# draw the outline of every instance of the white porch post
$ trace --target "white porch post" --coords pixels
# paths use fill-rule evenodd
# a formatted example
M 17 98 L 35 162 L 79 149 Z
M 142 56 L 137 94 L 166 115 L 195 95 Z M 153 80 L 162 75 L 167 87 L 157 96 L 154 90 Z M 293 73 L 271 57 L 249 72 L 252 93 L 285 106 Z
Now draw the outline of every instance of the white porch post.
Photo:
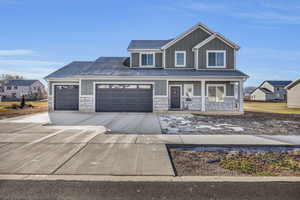
M 205 80 L 201 80 L 201 103 L 202 103 L 201 107 L 201 111 L 205 112 L 206 111 L 205 104 Z
M 239 100 L 240 104 L 239 109 L 240 112 L 244 112 L 244 98 L 243 89 L 244 91 L 243 86 L 244 80 L 240 80 L 239 83 Z

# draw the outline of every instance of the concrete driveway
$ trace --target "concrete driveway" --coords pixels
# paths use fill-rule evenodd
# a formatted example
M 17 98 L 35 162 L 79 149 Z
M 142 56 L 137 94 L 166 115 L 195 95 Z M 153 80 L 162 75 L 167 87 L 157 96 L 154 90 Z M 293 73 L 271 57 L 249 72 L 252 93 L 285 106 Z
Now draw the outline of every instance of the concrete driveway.
M 10 119 L 2 120 L 2 121 L 22 123 L 34 123 L 49 124 L 55 126 L 97 126 L 105 128 L 107 131 L 107 133 L 114 134 L 162 134 L 159 119 L 156 113 L 151 113 L 89 113 L 76 112 L 64 111 L 58 111 L 60 112 L 43 113 Z
M 173 176 L 174 173 L 167 150 L 165 145 L 160 143 L 156 144 L 140 143 L 136 143 L 137 139 L 137 135 L 119 135 L 115 134 L 111 135 L 104 134 L 105 130 L 100 126 L 81 125 L 79 126 L 44 126 L 38 123 L 10 122 L 0 121 L 0 174 L 37 174 L 52 175 L 56 174 L 63 175 L 69 174 L 86 175 L 146 175 Z

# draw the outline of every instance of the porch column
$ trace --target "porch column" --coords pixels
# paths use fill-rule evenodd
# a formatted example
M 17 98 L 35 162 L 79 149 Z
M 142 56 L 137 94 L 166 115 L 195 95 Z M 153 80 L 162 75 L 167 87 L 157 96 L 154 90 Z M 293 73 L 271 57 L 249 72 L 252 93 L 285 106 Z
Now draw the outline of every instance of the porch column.
M 239 103 L 240 101 L 239 110 L 240 112 L 244 112 L 244 98 L 243 89 L 244 91 L 243 86 L 244 80 L 240 80 L 239 83 Z
M 201 80 L 201 103 L 202 103 L 201 107 L 201 111 L 205 112 L 206 111 L 205 104 L 205 80 Z

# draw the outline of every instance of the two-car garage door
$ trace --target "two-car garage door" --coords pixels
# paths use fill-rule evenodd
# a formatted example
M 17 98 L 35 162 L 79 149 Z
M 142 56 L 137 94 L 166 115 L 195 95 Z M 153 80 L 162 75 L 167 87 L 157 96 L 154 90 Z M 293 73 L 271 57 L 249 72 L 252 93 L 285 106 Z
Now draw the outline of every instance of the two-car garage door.
M 152 112 L 153 100 L 153 96 L 152 85 L 146 84 L 100 84 L 96 86 L 96 112 Z
M 100 84 L 96 85 L 95 98 L 95 111 L 98 112 L 152 112 L 153 102 L 153 86 L 149 84 Z M 79 85 L 56 85 L 54 89 L 55 96 L 54 101 L 54 110 L 79 110 Z

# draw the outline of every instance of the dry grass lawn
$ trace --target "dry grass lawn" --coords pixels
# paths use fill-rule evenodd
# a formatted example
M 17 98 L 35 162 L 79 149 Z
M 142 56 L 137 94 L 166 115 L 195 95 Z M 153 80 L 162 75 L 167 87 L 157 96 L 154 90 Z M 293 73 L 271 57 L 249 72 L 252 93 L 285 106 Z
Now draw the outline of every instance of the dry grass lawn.
M 244 106 L 245 111 L 256 112 L 272 113 L 283 114 L 300 114 L 300 108 L 288 108 L 286 103 L 268 102 L 246 102 L 245 101 Z
M 17 109 L 12 109 L 8 108 L 10 107 L 14 104 L 20 104 L 20 102 L 0 102 L 0 119 L 8 118 L 12 117 L 16 117 L 22 115 L 30 114 L 47 111 L 48 103 L 49 102 L 31 101 L 27 101 L 26 104 L 30 104 L 34 107 L 33 108 Z

